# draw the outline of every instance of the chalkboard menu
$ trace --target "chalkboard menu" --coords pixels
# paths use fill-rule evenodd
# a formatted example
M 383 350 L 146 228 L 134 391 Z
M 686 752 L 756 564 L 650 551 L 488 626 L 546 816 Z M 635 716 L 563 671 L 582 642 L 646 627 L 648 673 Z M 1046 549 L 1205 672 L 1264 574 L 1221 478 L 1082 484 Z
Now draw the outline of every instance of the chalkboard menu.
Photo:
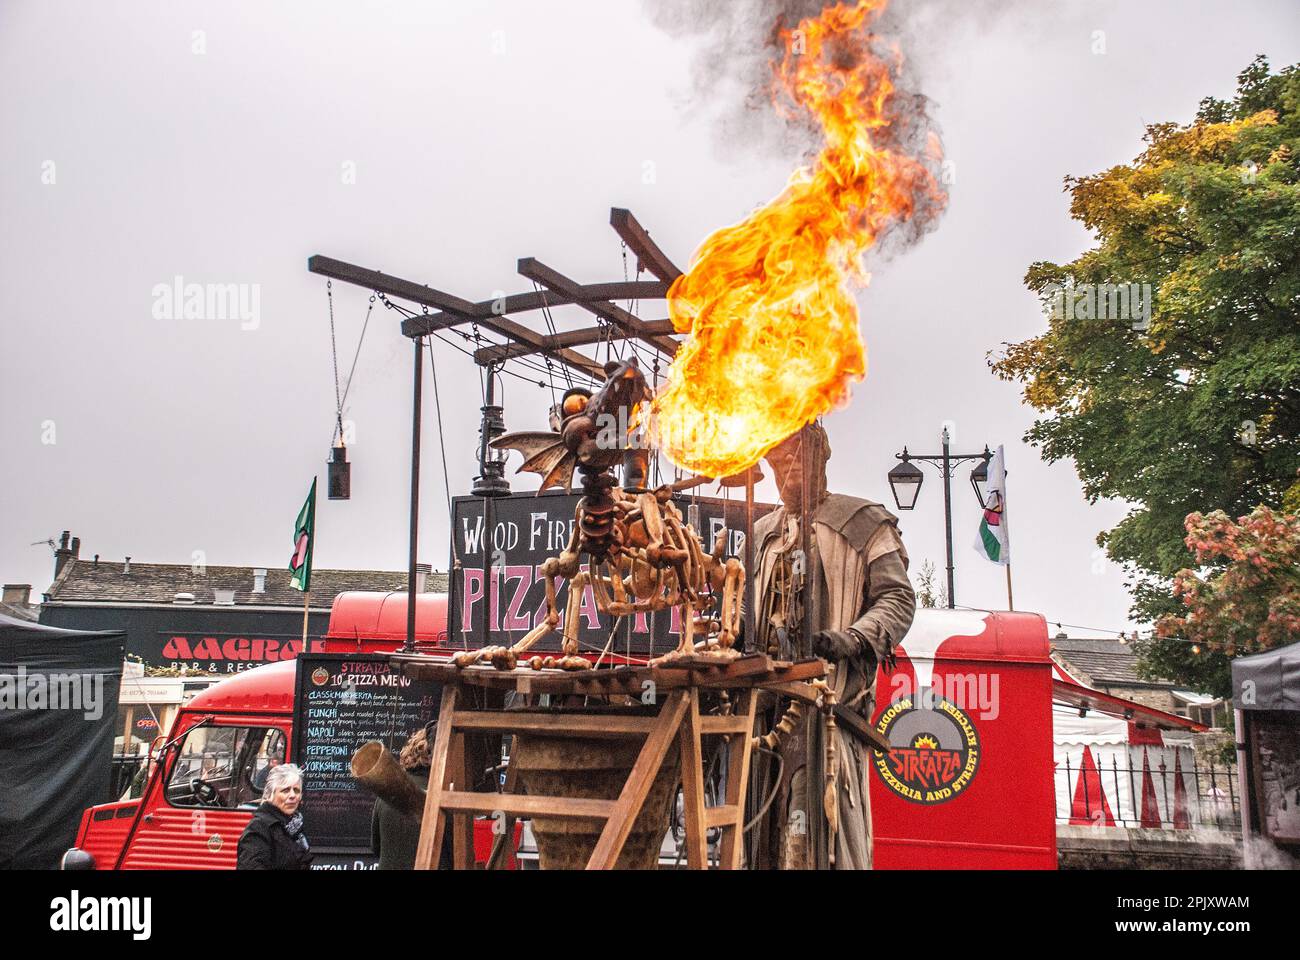
M 369 740 L 379 740 L 398 751 L 410 735 L 436 717 L 442 688 L 431 681 L 412 681 L 393 668 L 384 654 L 307 654 L 297 657 L 293 755 L 304 772 L 303 810 L 306 831 L 314 847 L 322 852 L 369 851 L 374 797 L 352 779 L 349 764 L 354 751 Z

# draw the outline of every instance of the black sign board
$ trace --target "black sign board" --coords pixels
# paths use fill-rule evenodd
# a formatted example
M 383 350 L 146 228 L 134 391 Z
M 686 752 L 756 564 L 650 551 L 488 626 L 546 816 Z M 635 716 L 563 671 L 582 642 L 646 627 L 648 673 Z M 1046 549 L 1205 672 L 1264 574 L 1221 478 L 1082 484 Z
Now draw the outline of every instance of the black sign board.
M 489 643 L 509 645 L 516 642 L 545 617 L 545 585 L 539 568 L 545 560 L 558 555 L 568 543 L 580 495 L 555 492 L 542 494 L 522 493 L 492 501 L 493 529 L 489 569 L 484 572 L 484 500 L 473 497 L 456 497 L 453 504 L 448 635 L 452 647 L 471 650 Z M 662 654 L 676 647 L 680 639 L 680 616 L 678 608 L 614 619 L 598 611 L 593 590 L 588 586 L 581 602 L 579 642 L 582 653 L 599 653 L 609 644 L 611 653 L 639 658 Z M 709 552 L 719 531 L 726 533 L 726 554 L 743 558 L 745 518 L 744 492 L 732 500 L 681 495 L 673 502 L 699 533 Z M 542 653 L 560 649 L 559 633 L 554 631 L 532 648 Z M 562 614 L 568 599 L 568 584 L 557 580 L 557 602 Z M 768 504 L 754 504 L 755 521 L 773 508 Z M 490 619 L 485 633 L 484 616 Z
M 61 606 L 51 604 L 41 612 L 41 622 L 52 626 L 90 630 L 124 630 L 127 635 L 127 654 L 139 658 L 152 667 L 185 668 L 190 674 L 201 672 L 216 676 L 228 676 L 269 663 L 293 659 L 302 649 L 302 602 L 296 608 L 268 609 L 243 606 L 118 604 Z M 320 650 L 330 614 L 315 610 L 309 614 L 308 650 Z
M 391 749 L 400 749 L 409 735 L 437 716 L 442 687 L 429 681 L 413 681 L 392 668 L 385 654 L 304 654 L 297 659 L 294 708 L 293 755 L 304 772 L 303 808 L 308 836 L 320 852 L 369 851 L 374 797 L 352 778 L 349 764 L 354 751 L 370 740 L 381 740 Z

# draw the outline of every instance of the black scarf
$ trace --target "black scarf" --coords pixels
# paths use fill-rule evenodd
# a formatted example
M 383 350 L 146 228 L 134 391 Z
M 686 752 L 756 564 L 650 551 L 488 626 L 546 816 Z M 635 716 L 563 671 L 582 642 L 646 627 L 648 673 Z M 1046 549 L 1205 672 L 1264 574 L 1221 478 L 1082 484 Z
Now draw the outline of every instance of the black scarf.
M 288 835 L 295 840 L 299 847 L 304 851 L 309 850 L 309 843 L 303 831 L 304 820 L 301 812 L 299 810 L 283 824 L 285 830 Z
M 307 852 L 311 849 L 306 836 L 303 832 L 304 820 L 301 811 L 297 811 L 291 818 L 272 803 L 265 801 L 263 806 L 279 823 L 289 837 L 294 840 L 303 852 Z

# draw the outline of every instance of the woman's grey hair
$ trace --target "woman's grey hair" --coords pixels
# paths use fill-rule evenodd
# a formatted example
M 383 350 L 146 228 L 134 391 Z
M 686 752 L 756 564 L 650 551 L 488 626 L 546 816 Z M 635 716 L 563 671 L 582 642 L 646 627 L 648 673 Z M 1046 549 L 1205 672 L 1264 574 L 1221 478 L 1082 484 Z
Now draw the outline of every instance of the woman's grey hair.
M 303 778 L 301 769 L 295 764 L 288 763 L 277 765 L 269 770 L 261 800 L 270 801 L 277 790 L 282 788 L 294 781 L 301 783 Z

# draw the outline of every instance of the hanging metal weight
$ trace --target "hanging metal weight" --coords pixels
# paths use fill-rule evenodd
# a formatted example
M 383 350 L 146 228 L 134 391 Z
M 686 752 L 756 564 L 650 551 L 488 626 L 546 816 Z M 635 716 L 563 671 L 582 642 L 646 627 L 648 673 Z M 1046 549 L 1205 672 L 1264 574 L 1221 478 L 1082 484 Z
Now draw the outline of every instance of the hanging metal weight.
M 327 466 L 328 480 L 328 500 L 350 500 L 350 464 L 347 459 L 346 447 L 341 443 L 332 448 L 331 458 Z

